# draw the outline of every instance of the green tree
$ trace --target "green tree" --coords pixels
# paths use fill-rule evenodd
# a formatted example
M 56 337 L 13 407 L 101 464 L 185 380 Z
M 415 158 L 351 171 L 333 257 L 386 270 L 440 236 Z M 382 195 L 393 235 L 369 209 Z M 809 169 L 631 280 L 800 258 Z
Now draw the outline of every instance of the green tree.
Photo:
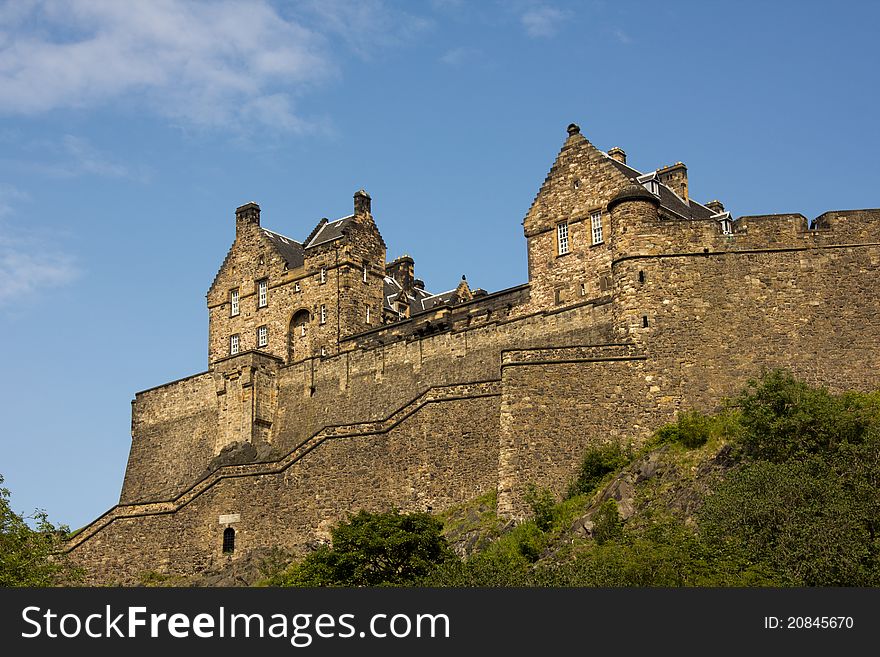
M 790 458 L 827 453 L 844 444 L 861 444 L 870 429 L 878 425 L 878 410 L 876 402 L 871 396 L 857 393 L 833 395 L 823 388 L 811 386 L 794 378 L 791 374 L 781 371 L 771 371 L 757 381 L 750 381 L 747 388 L 733 403 L 741 410 L 740 421 L 744 430 L 739 444 L 747 457 L 780 463 Z
M 402 514 L 398 511 L 376 513 L 360 512 L 331 529 L 332 547 L 322 547 L 311 553 L 284 573 L 270 580 L 270 584 L 289 586 L 405 586 L 424 576 L 438 565 L 455 557 L 441 533 L 442 523 L 426 513 Z
M 0 587 L 46 587 L 74 581 L 77 574 L 64 555 L 58 553 L 64 536 L 67 531 L 66 527 L 56 527 L 50 523 L 45 512 L 37 510 L 29 517 L 19 515 L 11 509 L 9 501 L 10 493 L 8 489 L 0 487 Z M 27 524 L 29 519 L 34 521 L 34 529 Z M 0 485 L 5 480 L 0 474 Z

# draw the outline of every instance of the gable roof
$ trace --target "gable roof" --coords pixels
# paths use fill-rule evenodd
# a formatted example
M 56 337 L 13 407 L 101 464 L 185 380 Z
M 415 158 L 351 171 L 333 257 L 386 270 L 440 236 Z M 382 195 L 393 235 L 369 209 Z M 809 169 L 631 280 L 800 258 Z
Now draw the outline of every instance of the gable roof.
M 304 248 L 309 248 L 341 238 L 344 230 L 349 224 L 355 215 L 350 215 L 331 222 L 320 224 L 318 228 L 307 240 Z
M 662 208 L 684 219 L 693 220 L 710 219 L 715 213 L 703 205 L 692 200 L 684 200 L 657 179 L 660 204 Z M 645 174 L 619 161 L 605 153 L 609 161 L 622 173 L 634 182 L 640 184 L 644 180 L 652 175 L 656 176 L 656 170 Z
M 301 267 L 304 261 L 303 248 L 302 244 L 292 239 L 264 228 L 261 229 L 264 235 L 284 261 L 287 269 L 295 269 Z

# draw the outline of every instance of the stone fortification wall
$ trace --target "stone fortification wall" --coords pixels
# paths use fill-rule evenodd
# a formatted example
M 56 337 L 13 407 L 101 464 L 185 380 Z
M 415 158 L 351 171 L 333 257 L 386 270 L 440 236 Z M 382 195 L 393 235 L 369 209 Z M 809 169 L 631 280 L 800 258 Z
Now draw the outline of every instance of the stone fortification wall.
M 306 441 L 279 463 L 225 466 L 173 501 L 116 507 L 84 529 L 67 544 L 74 562 L 85 566 L 90 583 L 134 583 L 143 573 L 152 571 L 186 575 L 223 564 L 233 557 L 222 553 L 224 529 L 235 529 L 235 558 L 257 548 L 280 546 L 301 553 L 312 540 L 329 537 L 329 528 L 349 512 L 398 508 L 405 511 L 442 509 L 494 490 L 497 484 L 499 383 L 486 382 L 432 389 L 380 422 L 330 427 Z
M 177 495 L 188 482 L 193 482 L 202 474 L 213 451 L 219 419 L 216 385 L 213 375 L 207 372 L 138 393 L 132 404 L 132 442 L 120 502 L 126 503 L 149 498 L 171 498 Z

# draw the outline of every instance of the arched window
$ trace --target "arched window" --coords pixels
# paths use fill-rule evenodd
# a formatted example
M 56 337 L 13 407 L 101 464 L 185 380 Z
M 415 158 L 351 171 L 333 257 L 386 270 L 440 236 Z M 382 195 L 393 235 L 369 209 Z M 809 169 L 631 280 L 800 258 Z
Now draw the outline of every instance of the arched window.
M 234 552 L 235 546 L 235 530 L 231 527 L 227 527 L 223 533 L 223 539 L 222 552 L 225 554 L 230 554 Z

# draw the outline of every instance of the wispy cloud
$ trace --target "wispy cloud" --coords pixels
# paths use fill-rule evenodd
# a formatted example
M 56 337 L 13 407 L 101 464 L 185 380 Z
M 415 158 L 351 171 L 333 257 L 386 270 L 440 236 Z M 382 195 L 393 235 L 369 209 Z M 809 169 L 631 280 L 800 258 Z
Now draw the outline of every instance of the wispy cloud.
M 14 302 L 18 303 L 27 298 L 34 292 L 40 289 L 68 284 L 77 278 L 80 273 L 74 258 L 41 239 L 33 232 L 21 228 L 13 229 L 8 221 L 22 202 L 27 201 L 28 195 L 8 185 L 0 185 L 0 309 Z
M 481 52 L 477 49 L 466 47 L 459 47 L 446 51 L 438 60 L 444 64 L 455 67 L 466 65 L 480 57 Z
M 96 147 L 87 139 L 73 135 L 67 134 L 54 141 L 43 139 L 27 142 L 21 145 L 23 152 L 29 154 L 29 159 L 17 158 L 13 161 L 9 158 L 2 158 L 1 162 L 54 178 L 75 178 L 83 176 L 93 176 L 120 179 L 128 179 L 144 182 L 149 181 L 149 174 L 144 168 L 132 167 L 121 163 L 110 154 Z
M 549 6 L 538 6 L 527 9 L 521 16 L 520 20 L 528 36 L 532 38 L 546 38 L 555 36 L 559 30 L 563 22 L 569 18 L 570 14 L 569 10 L 564 10 Z
M 632 37 L 631 37 L 621 29 L 617 28 L 612 30 L 612 35 L 621 43 L 625 45 L 630 45 L 633 41 Z
M 0 113 L 30 115 L 62 108 L 88 108 L 114 103 L 152 112 L 188 125 L 235 128 L 252 122 L 302 134 L 316 126 L 297 112 L 296 98 L 314 86 L 338 75 L 337 53 L 340 42 L 364 57 L 372 47 L 405 38 L 424 25 L 419 20 L 390 12 L 379 1 L 363 2 L 332 0 L 276 8 L 266 0 L 199 2 L 184 0 L 152 0 L 148 2 L 119 2 L 115 0 L 36 0 L 0 5 Z

